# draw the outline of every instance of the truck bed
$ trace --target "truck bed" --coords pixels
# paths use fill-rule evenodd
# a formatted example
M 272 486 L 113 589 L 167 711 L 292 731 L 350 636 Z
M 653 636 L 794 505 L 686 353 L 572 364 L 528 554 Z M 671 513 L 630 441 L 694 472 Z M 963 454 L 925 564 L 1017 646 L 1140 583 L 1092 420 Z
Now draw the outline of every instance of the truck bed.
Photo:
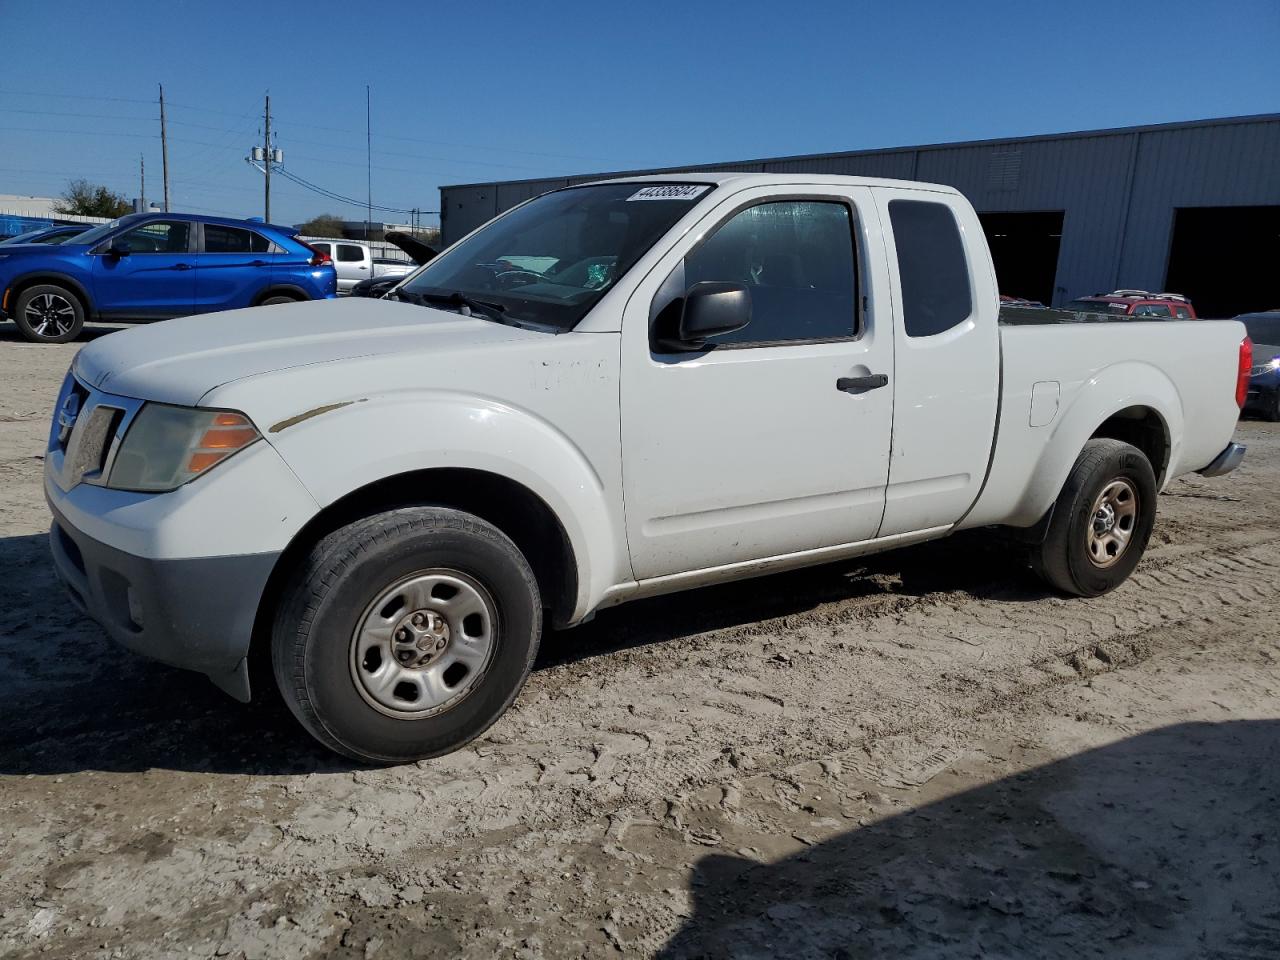
M 1001 306 L 999 312 L 999 323 L 1003 326 L 1027 326 L 1080 323 L 1117 322 L 1151 322 L 1149 321 L 1136 321 L 1132 318 L 1100 313 L 1088 313 L 1051 308 L 1011 306 Z
M 1021 527 L 1035 523 L 1052 503 L 1078 451 L 1100 423 L 1113 412 L 1117 398 L 1134 413 L 1147 408 L 1167 411 L 1166 435 L 1173 439 L 1166 464 L 1152 463 L 1161 486 L 1171 477 L 1205 467 L 1221 452 L 1224 437 L 1230 437 L 1239 413 L 1234 399 L 1238 346 L 1246 331 L 1235 321 L 1120 319 L 1035 308 L 1015 308 L 1001 310 L 1001 396 L 997 435 L 986 487 L 962 527 L 1002 522 Z

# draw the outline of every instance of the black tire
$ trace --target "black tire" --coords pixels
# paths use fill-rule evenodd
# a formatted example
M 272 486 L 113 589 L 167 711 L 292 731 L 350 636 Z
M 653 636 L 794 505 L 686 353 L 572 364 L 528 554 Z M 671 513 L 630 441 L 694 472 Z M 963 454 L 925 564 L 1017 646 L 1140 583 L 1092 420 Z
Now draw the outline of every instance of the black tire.
M 1033 549 L 1032 564 L 1038 575 L 1054 588 L 1065 594 L 1089 597 L 1099 596 L 1117 587 L 1127 579 L 1140 561 L 1150 539 L 1155 520 L 1157 491 L 1153 469 L 1146 456 L 1134 446 L 1114 439 L 1092 439 L 1086 443 L 1075 463 L 1059 496 L 1045 539 Z M 1120 496 L 1133 495 L 1136 500 L 1127 542 L 1114 559 L 1103 557 L 1103 567 L 1092 556 L 1090 546 L 1095 507 L 1103 493 L 1121 480 Z
M 298 302 L 298 298 L 285 294 L 275 294 L 267 297 L 261 300 L 258 305 L 263 306 L 274 305 L 288 303 Z
M 278 604 L 272 634 L 272 662 L 276 681 L 290 710 L 315 738 L 340 754 L 367 763 L 399 763 L 434 757 L 457 749 L 481 734 L 507 710 L 524 683 L 538 649 L 543 619 L 535 575 L 516 545 L 496 527 L 468 513 L 440 507 L 408 507 L 380 514 L 344 526 L 319 542 L 300 563 Z M 381 592 L 406 578 L 441 569 L 469 578 L 493 602 L 494 620 L 489 658 L 461 699 L 431 716 L 403 719 L 375 706 L 360 686 L 354 636 Z
M 78 337 L 83 328 L 85 320 L 85 307 L 77 294 L 67 288 L 53 284 L 39 284 L 24 290 L 15 298 L 12 317 L 24 339 L 34 343 L 66 343 Z

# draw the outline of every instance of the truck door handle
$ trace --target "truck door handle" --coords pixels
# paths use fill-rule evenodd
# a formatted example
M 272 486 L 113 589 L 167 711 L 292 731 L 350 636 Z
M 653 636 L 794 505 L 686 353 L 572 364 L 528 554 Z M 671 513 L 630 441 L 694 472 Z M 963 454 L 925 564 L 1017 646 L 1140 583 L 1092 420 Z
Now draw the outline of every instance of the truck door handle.
M 837 389 L 843 392 L 856 394 L 886 386 L 890 380 L 884 373 L 858 377 L 839 377 L 836 383 Z

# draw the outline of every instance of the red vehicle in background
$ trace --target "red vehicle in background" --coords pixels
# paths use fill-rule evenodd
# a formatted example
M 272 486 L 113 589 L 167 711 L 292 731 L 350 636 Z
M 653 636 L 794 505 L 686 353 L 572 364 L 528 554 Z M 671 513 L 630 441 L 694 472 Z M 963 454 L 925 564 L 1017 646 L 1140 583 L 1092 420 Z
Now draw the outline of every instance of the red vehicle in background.
M 1075 299 L 1064 304 L 1063 309 L 1075 312 L 1097 313 L 1112 316 L 1125 316 L 1137 318 L 1172 319 L 1198 319 L 1194 309 L 1188 298 L 1176 293 L 1152 293 L 1142 290 L 1120 289 L 1108 294 L 1099 294 Z

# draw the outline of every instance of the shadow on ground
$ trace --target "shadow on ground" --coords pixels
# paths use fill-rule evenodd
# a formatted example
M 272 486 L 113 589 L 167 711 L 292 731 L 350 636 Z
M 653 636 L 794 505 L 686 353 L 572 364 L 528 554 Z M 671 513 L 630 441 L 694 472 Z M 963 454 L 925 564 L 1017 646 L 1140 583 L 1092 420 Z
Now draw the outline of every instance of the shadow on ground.
M 11 343 L 34 349 L 48 349 L 51 345 L 31 343 L 24 338 L 12 322 L 0 323 L 0 343 Z M 104 325 L 88 324 L 83 329 L 80 335 L 76 338 L 77 342 L 88 342 L 117 331 L 124 328 L 118 325 Z
M 1280 721 L 1176 725 L 1096 749 L 924 806 L 808 848 L 801 854 L 769 865 L 729 856 L 708 856 L 695 867 L 693 915 L 660 954 L 664 958 L 1023 957 L 1215 957 L 1259 960 L 1280 957 Z
M 0 615 L 0 703 L 5 704 L 6 722 L 0 730 L 0 773 L 51 774 L 81 770 L 130 770 L 160 768 L 235 773 L 307 774 L 321 770 L 349 769 L 351 765 L 317 745 L 294 721 L 275 691 L 268 672 L 255 675 L 255 703 L 246 706 L 233 701 L 202 676 L 144 660 L 114 645 L 96 624 L 75 612 L 54 575 L 45 535 L 0 538 L 0 568 L 6 575 L 6 604 Z M 699 633 L 808 611 L 825 604 L 860 598 L 959 590 L 1018 602 L 1045 596 L 1001 540 L 969 533 L 949 540 L 852 561 L 643 601 L 602 612 L 592 623 L 570 631 L 545 633 L 536 670 Z
M 576 661 L 620 650 L 812 611 L 823 605 L 868 598 L 917 597 L 939 592 L 961 592 L 974 597 L 1010 602 L 1040 601 L 1050 593 L 1030 572 L 1022 549 L 1008 539 L 986 530 L 964 532 L 946 539 L 861 558 L 653 598 L 602 611 L 593 621 L 576 629 L 545 635 L 538 663 L 539 667 Z

